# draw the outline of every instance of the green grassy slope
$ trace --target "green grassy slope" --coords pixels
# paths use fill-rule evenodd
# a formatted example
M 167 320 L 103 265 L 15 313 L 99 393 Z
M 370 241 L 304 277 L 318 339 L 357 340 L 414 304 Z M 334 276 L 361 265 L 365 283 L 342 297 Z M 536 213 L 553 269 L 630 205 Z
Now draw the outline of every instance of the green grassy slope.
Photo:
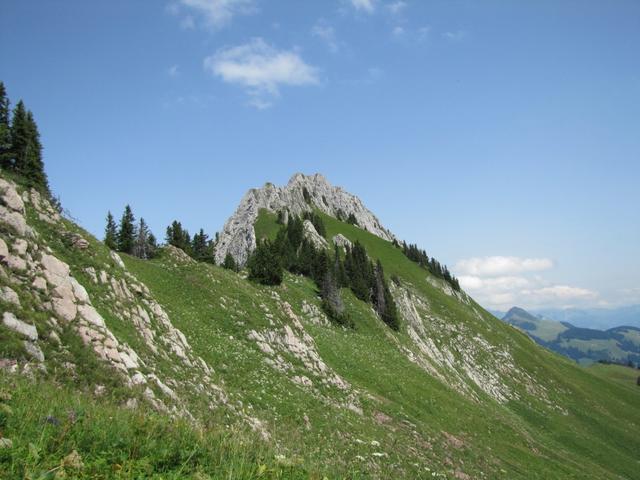
M 135 348 L 144 362 L 141 373 L 158 375 L 172 386 L 180 398 L 171 400 L 149 381 L 158 398 L 177 411 L 188 408 L 193 418 L 179 420 L 148 408 L 141 386 L 129 388 L 68 329 L 61 348 L 42 342 L 49 368 L 31 381 L 0 372 L 0 388 L 14 393 L 8 403 L 10 414 L 0 407 L 0 436 L 13 439 L 14 448 L 0 450 L 0 478 L 47 478 L 64 469 L 68 478 L 412 478 L 563 479 L 637 478 L 640 416 L 640 388 L 633 388 L 595 370 L 587 370 L 534 344 L 524 333 L 495 319 L 467 296 L 453 294 L 444 284 L 410 261 L 394 245 L 353 226 L 323 215 L 329 240 L 338 233 L 363 243 L 371 257 L 381 259 L 387 275 L 398 275 L 402 286 L 391 286 L 406 315 L 400 333 L 391 332 L 368 306 L 343 289 L 344 302 L 355 324 L 353 331 L 328 323 L 322 314 L 315 285 L 308 279 L 286 273 L 282 286 L 272 288 L 252 284 L 241 275 L 183 257 L 168 249 L 152 261 L 122 255 L 128 271 L 118 268 L 105 246 L 72 223 L 47 224 L 29 207 L 27 215 L 41 245 L 69 264 L 73 275 L 84 285 L 109 329 L 122 341 Z M 210 376 L 226 395 L 210 409 L 211 389 L 202 388 L 199 369 L 187 368 L 162 342 L 167 331 L 154 316 L 155 343 L 147 341 L 125 312 L 139 307 L 146 296 L 138 292 L 132 301 L 113 295 L 112 282 L 135 284 L 132 275 L 145 285 L 189 343 L 191 359 L 199 357 L 214 369 Z M 43 340 L 47 334 L 46 317 L 27 284 L 11 283 L 21 296 L 22 308 L 2 305 L 22 318 L 32 318 Z M 21 339 L 0 327 L 2 357 L 20 357 Z M 276 216 L 262 212 L 256 225 L 257 236 L 272 237 L 277 231 Z M 78 233 L 90 242 L 86 250 L 71 247 L 67 233 Z M 251 431 L 244 417 L 260 419 L 269 438 Z M 75 470 L 63 460 L 76 449 L 85 467 Z M 110 282 L 93 281 L 88 269 L 109 274 Z M 124 402 L 135 398 L 143 408 L 123 409 Z M 96 383 L 107 387 L 105 395 L 94 394 Z M 71 374 L 62 367 L 69 360 L 77 365 Z
M 581 369 L 564 359 L 540 348 L 517 330 L 496 320 L 472 301 L 468 305 L 442 291 L 436 280 L 427 281 L 428 274 L 390 244 L 358 228 L 324 216 L 329 238 L 338 233 L 363 243 L 372 257 L 381 259 L 387 275 L 395 274 L 428 303 L 428 312 L 469 334 L 482 335 L 492 345 L 509 345 L 519 374 L 527 375 L 546 387 L 546 401 L 515 380 L 510 384 L 515 396 L 501 405 L 470 383 L 476 399 L 461 394 L 450 385 L 435 378 L 407 357 L 406 350 L 416 350 L 406 331 L 393 335 L 372 313 L 370 308 L 344 291 L 346 302 L 357 326 L 353 332 L 308 321 L 302 311 L 303 302 L 318 304 L 316 292 L 308 280 L 288 274 L 283 286 L 273 289 L 252 285 L 238 276 L 208 265 L 172 265 L 164 259 L 148 262 L 127 258 L 127 266 L 150 287 L 201 356 L 216 365 L 228 388 L 249 403 L 257 417 L 265 420 L 286 455 L 301 458 L 312 468 L 344 473 L 343 469 L 416 478 L 432 470 L 447 475 L 463 472 L 473 478 L 578 478 L 633 478 L 637 469 L 638 438 L 636 434 L 640 419 L 638 392 L 631 391 Z M 360 393 L 363 415 L 332 405 L 344 400 L 338 391 L 326 388 L 319 396 L 292 383 L 286 374 L 270 368 L 257 348 L 247 338 L 248 331 L 266 326 L 264 305 L 272 312 L 278 311 L 273 299 L 274 292 L 290 303 L 312 337 L 323 360 Z M 257 237 L 273 235 L 275 217 L 261 216 L 256 226 Z M 444 341 L 453 341 L 460 332 L 443 332 Z M 221 307 L 232 302 L 232 309 Z

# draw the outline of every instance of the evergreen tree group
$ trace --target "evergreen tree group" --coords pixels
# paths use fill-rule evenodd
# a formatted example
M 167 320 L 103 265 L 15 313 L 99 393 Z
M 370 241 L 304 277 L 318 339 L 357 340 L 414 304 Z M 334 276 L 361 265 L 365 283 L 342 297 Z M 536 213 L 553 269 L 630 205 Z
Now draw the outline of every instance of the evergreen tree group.
M 452 286 L 453 290 L 460 291 L 460 287 L 458 279 L 449 271 L 446 265 L 443 265 L 434 258 L 428 256 L 425 250 L 421 249 L 416 244 L 408 244 L 403 241 L 401 245 L 396 241 L 394 241 L 394 245 L 400 248 L 406 257 L 427 270 L 436 277 L 444 280 Z
M 380 317 L 388 326 L 395 330 L 399 330 L 399 317 L 380 262 L 374 264 L 369 258 L 364 247 L 357 241 L 352 247 L 344 249 L 344 255 L 337 246 L 332 254 L 323 249 L 318 249 L 304 236 L 303 219 L 308 219 L 313 223 L 319 233 L 326 231 L 318 214 L 304 214 L 302 218 L 290 217 L 286 225 L 282 226 L 273 242 L 266 240 L 260 242 L 247 263 L 250 279 L 269 285 L 281 284 L 284 270 L 310 277 L 316 284 L 321 295 L 323 309 L 332 320 L 340 324 L 353 327 L 353 323 L 346 312 L 340 292 L 341 288 L 350 288 L 357 298 L 372 304 Z
M 34 187 L 50 195 L 47 177 L 45 172 L 39 131 L 33 115 L 25 106 L 22 100 L 17 103 L 12 113 L 10 109 L 10 102 L 7 96 L 4 84 L 0 81 L 0 166 L 5 170 L 13 172 L 23 178 L 27 185 Z
M 107 215 L 104 240 L 105 245 L 111 249 L 145 259 L 153 258 L 157 252 L 157 241 L 155 237 L 148 227 L 144 219 L 140 218 L 139 222 L 136 224 L 135 217 L 130 206 L 126 205 L 125 209 L 118 225 L 110 211 Z
M 209 263 L 214 263 L 215 245 L 215 241 L 209 238 L 202 228 L 192 237 L 186 228 L 183 228 L 181 222 L 175 220 L 166 228 L 166 235 L 165 239 L 167 244 L 172 245 L 182 250 L 197 261 Z

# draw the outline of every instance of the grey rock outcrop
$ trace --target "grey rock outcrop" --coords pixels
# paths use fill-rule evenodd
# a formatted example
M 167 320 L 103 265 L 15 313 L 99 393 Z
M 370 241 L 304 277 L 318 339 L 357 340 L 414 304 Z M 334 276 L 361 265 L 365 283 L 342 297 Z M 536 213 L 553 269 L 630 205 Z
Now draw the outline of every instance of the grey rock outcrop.
M 291 214 L 299 216 L 315 208 L 329 215 L 336 217 L 342 216 L 346 218 L 352 214 L 361 228 L 386 240 L 393 240 L 393 234 L 384 227 L 373 213 L 367 209 L 358 197 L 347 192 L 340 187 L 333 186 L 320 174 L 308 176 L 298 173 L 291 178 L 286 186 L 278 187 L 270 183 L 261 188 L 249 190 L 242 199 L 236 211 L 225 224 L 216 246 L 216 263 L 221 264 L 229 252 L 239 265 L 245 265 L 249 255 L 256 248 L 256 238 L 253 226 L 261 209 L 265 209 L 271 212 L 286 210 Z
M 328 243 L 325 238 L 319 235 L 312 222 L 306 219 L 303 223 L 304 235 L 316 248 L 320 249 L 324 249 L 328 248 Z

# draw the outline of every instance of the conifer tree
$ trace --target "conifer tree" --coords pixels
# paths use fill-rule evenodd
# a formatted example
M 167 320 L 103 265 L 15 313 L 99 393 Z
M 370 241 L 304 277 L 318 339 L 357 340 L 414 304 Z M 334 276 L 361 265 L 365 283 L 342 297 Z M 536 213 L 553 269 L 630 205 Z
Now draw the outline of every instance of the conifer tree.
M 278 285 L 282 282 L 283 276 L 283 269 L 276 251 L 268 240 L 264 240 L 258 244 L 256 249 L 247 262 L 247 266 L 249 273 L 249 278 L 262 284 L 267 285 Z
M 166 242 L 169 244 L 181 249 L 186 253 L 190 255 L 192 251 L 191 239 L 190 235 L 188 231 L 182 227 L 181 223 L 176 220 L 174 220 L 171 225 L 167 227 L 166 234 Z
M 11 164 L 11 136 L 10 113 L 10 102 L 6 92 L 4 84 L 0 81 L 0 167 L 5 168 L 10 168 Z
M 213 263 L 214 259 L 213 258 L 214 251 L 213 250 L 214 245 L 212 241 L 209 240 L 208 236 L 203 229 L 200 229 L 199 232 L 194 235 L 191 245 L 192 257 L 198 261 Z
M 333 275 L 331 268 L 327 268 L 321 286 L 322 307 L 326 314 L 333 320 L 342 325 L 353 327 L 352 321 L 347 314 L 341 297 L 339 288 Z
M 37 125 L 34 119 L 31 111 L 27 111 L 27 125 L 29 136 L 29 140 L 26 155 L 21 173 L 27 180 L 30 185 L 40 189 L 48 193 L 49 191 L 47 176 L 44 170 L 44 163 L 42 157 L 42 145 L 40 140 L 40 136 Z
M 385 279 L 382 265 L 380 261 L 378 260 L 375 267 L 374 304 L 376 311 L 382 320 L 390 327 L 394 330 L 399 330 L 399 322 L 397 308 Z
M 105 233 L 104 242 L 106 246 L 112 250 L 116 250 L 118 247 L 118 233 L 116 224 L 113 216 L 109 210 L 106 221 L 107 223 L 105 229 Z
M 125 210 L 122 216 L 118 232 L 118 251 L 130 254 L 133 252 L 136 236 L 135 218 L 129 205 L 126 205 Z
M 27 162 L 28 153 L 31 133 L 26 109 L 22 100 L 20 100 L 14 109 L 10 132 L 11 142 L 11 169 L 19 173 L 24 172 L 24 166 Z
M 235 260 L 233 256 L 228 252 L 227 252 L 222 265 L 223 268 L 234 271 L 237 271 L 237 265 Z
M 132 251 L 132 254 L 137 257 L 143 259 L 148 259 L 152 257 L 154 253 L 151 239 L 155 243 L 155 239 L 152 235 L 144 219 L 141 216 L 137 229 Z

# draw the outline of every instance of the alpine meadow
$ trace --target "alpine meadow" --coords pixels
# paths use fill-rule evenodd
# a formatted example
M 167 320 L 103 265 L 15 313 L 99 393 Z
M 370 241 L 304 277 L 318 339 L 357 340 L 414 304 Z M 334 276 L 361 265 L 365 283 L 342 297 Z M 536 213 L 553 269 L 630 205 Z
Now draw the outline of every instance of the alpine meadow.
M 7 0 L 0 11 L 0 478 L 10 480 L 99 479 L 440 479 L 463 480 L 640 479 L 640 230 L 639 85 L 640 6 L 631 0 L 614 3 L 554 1 L 508 5 L 498 1 L 334 0 L 318 3 L 253 0 L 168 0 L 160 2 L 66 2 L 56 5 L 27 0 Z M 602 329 L 579 323 L 581 312 L 596 312 Z

